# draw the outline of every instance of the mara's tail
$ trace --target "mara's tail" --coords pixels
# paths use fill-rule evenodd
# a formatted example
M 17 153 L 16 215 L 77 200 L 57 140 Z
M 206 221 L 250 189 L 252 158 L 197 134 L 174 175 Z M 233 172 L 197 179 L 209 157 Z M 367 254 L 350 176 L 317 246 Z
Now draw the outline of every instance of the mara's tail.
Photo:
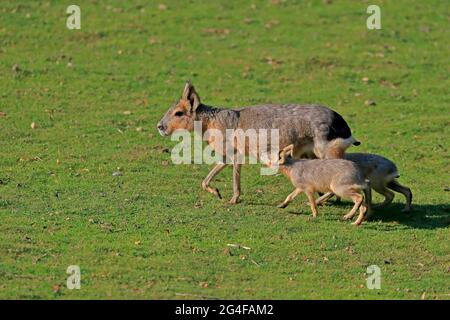
M 355 146 L 359 146 L 361 143 L 361 142 L 357 140 L 352 136 L 351 136 L 347 139 L 346 140 L 348 141 L 349 145 L 351 144 Z
M 390 182 L 400 177 L 399 173 L 396 171 L 389 173 L 386 175 L 386 181 L 389 182 Z

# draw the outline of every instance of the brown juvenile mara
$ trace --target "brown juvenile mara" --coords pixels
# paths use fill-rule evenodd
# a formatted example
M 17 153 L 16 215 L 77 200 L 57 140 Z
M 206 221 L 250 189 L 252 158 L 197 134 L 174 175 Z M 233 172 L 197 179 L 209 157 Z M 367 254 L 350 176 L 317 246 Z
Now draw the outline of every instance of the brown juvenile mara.
M 223 133 L 223 137 L 227 137 L 226 129 L 239 130 L 279 129 L 279 149 L 283 148 L 291 144 L 294 145 L 294 156 L 297 158 L 312 151 L 319 158 L 341 158 L 348 147 L 352 145 L 359 145 L 358 141 L 352 136 L 350 128 L 342 117 L 334 111 L 326 107 L 318 105 L 277 104 L 252 106 L 236 109 L 222 109 L 203 104 L 193 85 L 187 81 L 180 99 L 172 105 L 156 126 L 161 135 L 171 135 L 176 129 L 194 130 L 194 121 L 202 121 L 202 132 L 211 129 L 216 129 Z M 215 195 L 220 197 L 219 189 L 209 187 L 211 180 L 230 163 L 233 167 L 233 196 L 229 203 L 237 203 L 240 195 L 240 177 L 241 165 L 238 161 L 225 159 L 216 165 L 202 182 L 203 189 Z M 238 147 L 233 139 L 231 144 L 237 154 L 249 155 L 247 138 L 242 146 Z M 211 138 L 208 142 L 217 155 L 225 156 L 224 145 L 216 143 Z M 257 154 L 251 154 L 259 160 L 261 147 L 258 144 Z M 267 146 L 262 150 L 267 150 Z
M 395 163 L 384 157 L 379 155 L 367 153 L 345 153 L 344 158 L 353 162 L 356 163 L 361 170 L 365 178 L 369 180 L 371 188 L 385 197 L 384 201 L 380 204 L 372 207 L 380 208 L 390 204 L 393 200 L 395 195 L 391 190 L 401 193 L 406 197 L 406 203 L 404 209 L 401 211 L 410 212 L 411 209 L 412 195 L 410 188 L 402 185 L 397 181 L 399 174 Z M 318 204 L 322 204 L 334 195 L 330 192 L 320 197 L 316 202 Z
M 357 219 L 353 224 L 360 225 L 370 213 L 371 190 L 367 180 L 366 181 L 356 164 L 350 161 L 342 159 L 332 159 L 296 160 L 290 157 L 294 146 L 290 145 L 280 152 L 278 165 L 280 169 L 290 180 L 295 187 L 295 189 L 279 207 L 284 208 L 298 195 L 303 192 L 307 195 L 314 218 L 318 213 L 317 206 L 314 197 L 314 192 L 331 192 L 341 197 L 350 199 L 355 203 L 350 212 L 344 216 L 344 219 L 352 219 L 359 208 L 359 215 Z

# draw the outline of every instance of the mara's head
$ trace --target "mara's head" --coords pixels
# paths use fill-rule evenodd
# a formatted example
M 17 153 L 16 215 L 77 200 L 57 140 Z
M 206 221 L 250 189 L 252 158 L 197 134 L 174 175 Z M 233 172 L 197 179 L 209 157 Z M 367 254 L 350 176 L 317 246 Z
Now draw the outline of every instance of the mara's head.
M 269 167 L 278 167 L 279 165 L 283 165 L 287 163 L 293 156 L 293 153 L 294 145 L 292 144 L 277 152 L 279 153 L 266 153 L 264 158 L 268 160 L 266 160 L 266 165 Z
M 182 95 L 180 99 L 171 106 L 164 116 L 157 125 L 157 128 L 160 134 L 163 136 L 172 134 L 175 130 L 179 129 L 183 129 L 191 131 L 194 129 L 195 113 L 197 108 L 200 104 L 200 98 L 191 82 L 188 81 L 185 86 Z

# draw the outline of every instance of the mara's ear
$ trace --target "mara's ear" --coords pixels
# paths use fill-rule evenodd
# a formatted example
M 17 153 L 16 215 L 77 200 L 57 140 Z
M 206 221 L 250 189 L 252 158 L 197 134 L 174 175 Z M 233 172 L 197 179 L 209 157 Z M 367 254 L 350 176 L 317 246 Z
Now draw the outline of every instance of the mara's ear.
M 184 88 L 182 96 L 182 99 L 187 100 L 190 92 L 191 88 L 193 88 L 193 86 L 191 82 L 189 81 L 187 81 Z
M 279 165 L 283 165 L 286 161 L 286 157 L 287 155 L 285 150 L 284 149 L 280 151 L 279 150 L 278 159 L 278 163 Z
M 295 145 L 291 144 L 289 145 L 282 150 L 283 151 L 287 154 L 285 155 L 290 155 L 291 157 L 293 156 L 293 152 L 294 146 Z
M 286 157 L 289 156 L 293 157 L 293 153 L 294 145 L 292 144 L 282 149 L 279 153 L 279 164 L 284 164 L 286 160 Z
M 189 101 L 191 109 L 189 111 L 194 112 L 200 104 L 200 98 L 191 82 L 187 81 L 184 88 L 182 96 L 182 99 L 185 100 Z

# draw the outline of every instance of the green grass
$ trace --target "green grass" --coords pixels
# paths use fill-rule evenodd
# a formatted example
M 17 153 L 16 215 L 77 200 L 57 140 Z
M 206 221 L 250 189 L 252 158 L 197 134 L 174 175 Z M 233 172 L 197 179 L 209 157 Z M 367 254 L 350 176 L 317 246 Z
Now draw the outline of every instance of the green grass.
M 382 31 L 366 30 L 366 3 L 349 1 L 254 1 L 255 6 L 243 1 L 125 1 L 77 1 L 81 8 L 81 30 L 66 29 L 66 4 L 59 1 L 8 1 L 0 3 L 0 111 L 7 114 L 0 117 L 0 299 L 78 299 L 101 298 L 174 299 L 203 297 L 301 299 L 321 298 L 396 299 L 450 299 L 449 112 L 449 9 L 447 1 L 371 1 L 382 8 Z M 284 211 L 275 207 L 293 188 L 284 177 L 259 176 L 259 166 L 246 166 L 243 170 L 243 202 L 234 207 L 202 191 L 199 185 L 210 169 L 209 165 L 164 165 L 171 155 L 160 150 L 176 143 L 158 135 L 154 127 L 171 103 L 180 96 L 186 78 L 192 80 L 205 103 L 229 107 L 268 102 L 320 103 L 329 106 L 344 116 L 362 145 L 350 151 L 380 153 L 394 160 L 401 171 L 401 182 L 411 187 L 414 194 L 414 210 L 410 216 L 400 213 L 405 199 L 397 194 L 393 205 L 376 213 L 373 220 L 358 228 L 339 220 L 352 205 L 326 205 L 314 221 L 303 195 Z M 382 290 L 367 290 L 365 269 L 371 264 L 381 266 Z M 80 265 L 82 274 L 81 290 L 68 290 L 65 286 L 68 265 Z M 226 169 L 214 183 L 226 198 L 232 197 L 231 171 Z M 227 243 L 239 243 L 252 249 L 227 249 Z M 376 106 L 365 106 L 366 99 L 376 101 Z M 124 175 L 112 176 L 119 166 Z M 166 11 L 159 8 L 159 3 L 166 3 Z

